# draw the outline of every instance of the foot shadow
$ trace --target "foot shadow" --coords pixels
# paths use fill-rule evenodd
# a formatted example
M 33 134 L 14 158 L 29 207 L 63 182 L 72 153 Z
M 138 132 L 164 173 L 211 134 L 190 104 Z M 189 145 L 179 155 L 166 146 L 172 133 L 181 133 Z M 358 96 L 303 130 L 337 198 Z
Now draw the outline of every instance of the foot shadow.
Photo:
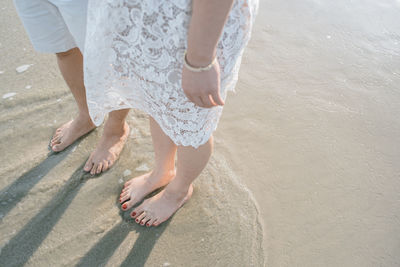
M 56 166 L 63 160 L 65 159 L 72 150 L 77 144 L 72 146 L 71 146 L 61 152 L 52 152 L 48 153 L 48 157 L 42 162 L 38 165 L 34 167 L 15 180 L 12 184 L 8 186 L 0 192 L 0 220 L 9 213 L 8 212 L 16 205 L 14 203 L 20 202 L 22 198 L 26 196 L 29 191 L 45 176 Z
M 0 266 L 23 266 L 29 259 L 47 236 L 63 214 L 86 181 L 92 177 L 83 171 L 83 164 L 72 174 L 70 178 L 54 197 L 49 201 L 47 205 L 40 210 L 5 246 L 1 249 L 0 256 Z M 61 160 L 59 157 L 57 160 Z
M 120 214 L 123 219 L 123 221 L 116 225 L 91 248 L 76 266 L 84 267 L 85 266 L 105 266 L 120 245 L 131 231 L 136 231 L 139 235 L 131 251 L 120 266 L 144 266 L 155 244 L 170 222 L 170 220 L 168 220 L 159 226 L 147 228 L 147 227 L 140 226 L 133 222 L 133 219 L 129 217 L 130 212 L 122 212 L 121 210 Z

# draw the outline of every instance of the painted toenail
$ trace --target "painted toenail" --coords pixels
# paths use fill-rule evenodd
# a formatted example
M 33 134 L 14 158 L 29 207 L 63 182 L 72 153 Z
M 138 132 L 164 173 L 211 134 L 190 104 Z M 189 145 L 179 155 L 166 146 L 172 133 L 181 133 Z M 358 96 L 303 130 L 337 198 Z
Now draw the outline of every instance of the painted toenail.
M 151 224 L 147 223 L 146 226 L 149 227 L 150 225 Z
M 135 216 L 136 214 L 136 212 L 132 212 L 132 216 Z
M 134 221 L 139 222 L 139 220 L 137 219 Z
M 123 204 L 122 208 L 125 209 L 127 208 L 127 204 Z

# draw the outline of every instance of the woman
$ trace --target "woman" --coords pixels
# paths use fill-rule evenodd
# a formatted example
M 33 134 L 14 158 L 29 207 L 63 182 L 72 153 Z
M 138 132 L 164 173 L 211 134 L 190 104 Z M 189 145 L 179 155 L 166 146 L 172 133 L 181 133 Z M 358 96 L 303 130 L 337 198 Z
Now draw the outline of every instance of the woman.
M 149 226 L 156 226 L 165 221 L 190 198 L 193 190 L 192 183 L 205 167 L 211 155 L 213 144 L 212 132 L 216 129 L 228 90 L 233 90 L 237 80 L 242 53 L 250 37 L 250 32 L 258 7 L 258 0 L 141 0 L 94 0 L 89 3 L 87 38 L 85 50 L 85 82 L 87 89 L 87 101 L 92 120 L 97 126 L 103 121 L 104 115 L 113 110 L 138 108 L 150 115 L 150 126 L 155 154 L 155 166 L 152 172 L 129 180 L 125 185 L 120 197 L 122 209 L 126 211 L 139 202 L 148 194 L 156 189 L 166 185 L 160 193 L 146 200 L 132 211 L 131 215 L 138 224 Z M 177 161 L 175 170 L 175 156 L 177 152 Z

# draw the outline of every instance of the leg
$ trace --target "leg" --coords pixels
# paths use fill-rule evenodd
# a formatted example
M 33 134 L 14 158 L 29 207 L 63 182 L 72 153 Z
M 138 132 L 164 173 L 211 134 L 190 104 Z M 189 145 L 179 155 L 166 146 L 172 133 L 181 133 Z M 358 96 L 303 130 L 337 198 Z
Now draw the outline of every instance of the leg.
M 148 226 L 156 226 L 167 220 L 169 218 L 190 198 L 193 190 L 192 183 L 199 175 L 206 165 L 211 155 L 213 147 L 213 136 L 208 141 L 208 142 L 196 149 L 192 147 L 188 147 L 178 146 L 177 172 L 176 177 L 169 183 L 163 191 L 151 198 L 146 200 L 132 212 L 132 217 L 136 218 L 135 222 Z
M 95 126 L 92 122 L 89 116 L 83 79 L 83 58 L 81 52 L 77 47 L 67 51 L 68 52 L 57 53 L 57 59 L 60 70 L 76 101 L 78 108 L 78 116 L 73 120 L 63 125 L 57 129 L 51 141 L 51 148 L 57 152 L 61 151 L 78 139 L 80 137 L 95 128 Z
M 107 170 L 114 164 L 122 150 L 129 134 L 129 127 L 125 120 L 129 112 L 129 109 L 123 109 L 110 112 L 108 119 L 105 124 L 103 134 L 96 148 L 92 153 L 87 161 L 85 165 L 84 170 L 91 173 L 92 175 L 101 173 Z
M 127 210 L 143 199 L 147 195 L 153 191 L 169 183 L 175 176 L 175 156 L 177 147 L 167 135 L 162 130 L 155 120 L 150 116 L 150 125 L 155 155 L 155 166 L 153 171 L 138 177 L 133 178 L 126 182 L 123 189 L 120 197 L 120 201 L 122 203 L 122 209 Z

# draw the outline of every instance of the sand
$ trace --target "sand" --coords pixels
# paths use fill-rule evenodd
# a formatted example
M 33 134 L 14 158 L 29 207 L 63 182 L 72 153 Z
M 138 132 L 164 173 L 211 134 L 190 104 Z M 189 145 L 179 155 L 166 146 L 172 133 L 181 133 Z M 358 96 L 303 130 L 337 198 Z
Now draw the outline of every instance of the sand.
M 260 10 L 249 46 L 244 55 L 236 94 L 229 95 L 216 135 L 215 152 L 208 166 L 196 182 L 194 196 L 173 218 L 159 228 L 147 229 L 136 225 L 119 208 L 117 200 L 124 181 L 142 173 L 154 163 L 147 117 L 139 112 L 130 112 L 129 123 L 133 130 L 119 161 L 112 169 L 103 175 L 92 177 L 82 172 L 82 166 L 101 135 L 101 127 L 63 152 L 56 154 L 50 153 L 47 146 L 54 130 L 63 122 L 71 118 L 75 111 L 74 102 L 57 69 L 54 56 L 34 52 L 12 5 L 12 1 L 8 0 L 0 5 L 0 178 L 0 266 L 231 266 L 400 266 L 400 230 L 400 121 L 398 117 L 400 110 L 400 25 L 400 2 L 394 0 L 318 1 L 260 1 Z

